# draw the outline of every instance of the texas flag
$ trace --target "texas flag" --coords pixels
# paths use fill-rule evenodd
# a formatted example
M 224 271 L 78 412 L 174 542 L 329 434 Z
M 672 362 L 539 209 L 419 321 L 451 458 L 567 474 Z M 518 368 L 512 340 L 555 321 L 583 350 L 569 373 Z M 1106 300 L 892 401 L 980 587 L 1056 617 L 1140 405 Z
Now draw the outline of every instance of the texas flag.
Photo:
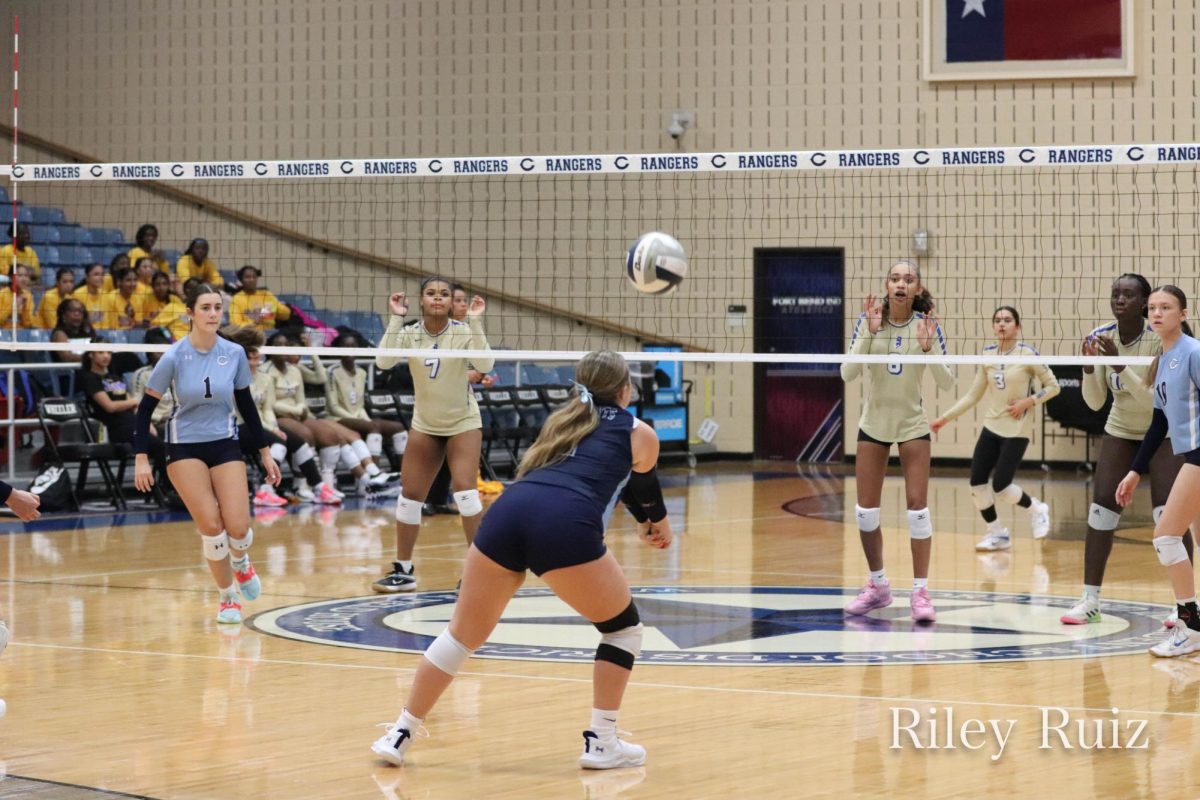
M 1121 0 L 942 0 L 946 5 L 946 63 L 1021 61 L 1042 61 L 1121 58 L 1122 54 L 1121 18 Z

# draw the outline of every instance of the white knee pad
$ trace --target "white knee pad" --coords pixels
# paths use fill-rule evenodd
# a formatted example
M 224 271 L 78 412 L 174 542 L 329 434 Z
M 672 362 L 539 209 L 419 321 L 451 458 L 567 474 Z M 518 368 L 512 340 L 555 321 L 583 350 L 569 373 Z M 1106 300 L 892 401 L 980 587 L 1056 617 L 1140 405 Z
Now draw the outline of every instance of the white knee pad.
M 1165 504 L 1160 506 L 1155 506 L 1152 513 L 1152 517 L 1153 521 L 1156 525 L 1159 521 L 1165 510 Z
M 1006 503 L 1011 504 L 1015 504 L 1020 501 L 1024 492 L 1017 484 L 1011 483 L 996 493 L 996 497 Z
M 929 539 L 933 534 L 933 530 L 930 512 L 928 508 L 916 510 L 909 510 L 907 513 L 910 532 L 911 539 L 922 540 Z
M 637 624 L 614 632 L 601 634 L 601 643 L 617 648 L 630 654 L 636 659 L 640 654 L 644 630 L 644 625 L 640 621 Z
M 1162 536 L 1153 538 L 1153 544 L 1161 564 L 1167 567 L 1188 560 L 1187 551 L 1183 543 L 1182 536 Z
M 253 541 L 253 528 L 248 528 L 246 534 L 243 538 L 239 539 L 232 536 L 228 536 L 229 547 L 238 554 L 244 553 L 250 549 Z
M 397 503 L 395 516 L 397 521 L 404 524 L 415 525 L 420 525 L 422 517 L 421 509 L 423 504 L 419 501 L 410 499 L 402 495 L 397 498 Z
M 347 469 L 352 469 L 357 466 L 360 466 L 360 459 L 357 455 L 353 446 L 349 445 L 341 445 L 339 449 L 341 465 Z
M 211 561 L 220 561 L 226 558 L 229 554 L 229 544 L 227 535 L 225 531 L 212 536 L 208 536 L 201 534 L 202 548 L 204 554 L 207 559 Z
M 425 658 L 441 671 L 453 678 L 474 652 L 461 643 L 447 630 L 441 633 L 427 649 L 424 654 Z
M 452 493 L 453 497 L 461 516 L 469 517 L 477 515 L 482 512 L 483 508 L 479 493 L 476 489 Z
M 357 462 L 361 463 L 362 461 L 371 459 L 371 451 L 366 443 L 361 438 L 353 441 L 350 445 Z
M 970 486 L 970 490 L 973 504 L 976 510 L 981 511 L 993 506 L 995 501 L 995 497 L 990 487 L 986 484 Z
M 321 448 L 319 452 L 320 460 L 320 470 L 326 472 L 331 472 L 336 469 L 339 460 L 341 456 L 341 448 L 336 445 Z
M 1096 503 L 1092 503 L 1089 509 L 1088 524 L 1092 529 L 1099 531 L 1112 531 L 1117 528 L 1120 520 L 1120 514 L 1104 507 Z
M 371 457 L 377 457 L 383 455 L 383 438 L 382 434 L 372 433 L 367 435 L 365 440 L 367 449 Z
M 316 457 L 316 452 L 310 444 L 305 443 L 296 449 L 293 455 L 293 463 L 298 466 L 308 462 Z
M 270 444 L 269 450 L 271 457 L 278 463 L 282 463 L 287 455 L 286 445 L 280 443 Z
M 857 505 L 855 506 L 857 524 L 860 531 L 866 533 L 872 532 L 880 527 L 880 508 L 865 508 Z
M 398 455 L 402 455 L 405 452 L 409 436 L 408 431 L 402 431 L 393 435 L 392 440 L 394 452 Z

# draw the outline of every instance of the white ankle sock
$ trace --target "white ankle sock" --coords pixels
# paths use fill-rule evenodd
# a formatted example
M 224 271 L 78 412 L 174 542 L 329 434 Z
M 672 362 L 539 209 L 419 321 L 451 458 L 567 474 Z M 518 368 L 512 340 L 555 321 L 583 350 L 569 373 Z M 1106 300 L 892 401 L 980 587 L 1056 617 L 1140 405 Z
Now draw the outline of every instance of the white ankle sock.
M 886 585 L 888 582 L 885 568 L 877 571 L 869 571 L 869 579 L 877 586 Z
M 1083 599 L 1086 601 L 1091 601 L 1098 602 L 1100 595 L 1100 586 L 1086 585 L 1084 586 Z
M 228 587 L 222 588 L 220 590 L 220 596 L 222 601 L 231 600 L 236 600 L 238 597 L 238 591 L 236 587 L 236 582 Z
M 410 560 L 396 560 L 404 570 L 406 572 L 411 572 L 413 569 L 413 562 Z
M 592 708 L 590 730 L 603 737 L 609 734 L 615 735 L 618 711 Z
M 399 721 L 400 727 L 404 728 L 414 733 L 420 728 L 423 723 L 423 719 L 416 717 L 409 712 L 407 708 L 404 708 Z
M 928 584 L 928 578 L 920 579 L 922 578 L 914 578 L 913 583 L 913 589 L 915 590 L 925 588 L 927 588 Z

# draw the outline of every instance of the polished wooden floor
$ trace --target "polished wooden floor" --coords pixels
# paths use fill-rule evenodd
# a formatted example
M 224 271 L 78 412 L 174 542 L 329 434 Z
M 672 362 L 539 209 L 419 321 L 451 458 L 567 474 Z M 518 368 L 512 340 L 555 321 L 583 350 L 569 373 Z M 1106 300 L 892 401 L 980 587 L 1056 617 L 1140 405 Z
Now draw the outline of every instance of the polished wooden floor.
M 587 664 L 473 659 L 427 722 L 430 738 L 417 740 L 404 769 L 392 768 L 373 758 L 369 744 L 397 714 L 419 656 L 316 644 L 266 635 L 248 626 L 226 632 L 214 622 L 215 596 L 192 530 L 186 522 L 151 522 L 131 513 L 124 519 L 62 520 L 0 537 L 0 610 L 14 637 L 0 662 L 0 694 L 9 705 L 0 725 L 0 752 L 14 797 L 41 780 L 157 798 L 694 798 L 888 795 L 901 797 L 1026 796 L 1052 791 L 1060 797 L 1192 797 L 1198 793 L 1191 753 L 1200 733 L 1200 663 L 1158 661 L 1144 653 L 1071 659 L 872 666 L 637 666 L 620 721 L 650 753 L 645 768 L 586 774 L 574 764 L 591 704 Z M 628 517 L 618 510 L 609 541 L 634 586 L 859 586 L 864 568 L 855 530 L 838 518 L 854 501 L 852 480 L 773 464 L 736 463 L 664 470 L 680 536 L 674 551 L 652 551 L 633 540 Z M 1013 553 L 981 558 L 972 550 L 980 531 L 962 477 L 936 477 L 930 490 L 935 522 L 933 589 L 1074 597 L 1079 589 L 1088 488 L 1081 476 L 1029 474 L 1021 482 L 1054 505 L 1052 537 L 1035 543 L 1019 516 Z M 374 509 L 296 512 L 256 526 L 255 558 L 266 588 L 249 613 L 323 600 L 366 596 L 392 549 L 391 506 Z M 936 718 L 1016 720 L 1001 758 L 991 742 L 976 750 L 893 748 L 893 709 L 905 707 Z M 1112 555 L 1106 597 L 1166 604 L 1169 594 L 1151 548 L 1147 498 L 1139 497 Z M 1074 719 L 1106 722 L 1146 720 L 1147 749 L 1040 749 L 1042 707 L 1064 708 Z M 456 517 L 427 519 L 417 553 L 422 591 L 453 587 L 464 551 Z M 883 517 L 893 585 L 906 589 L 910 576 L 899 481 L 889 477 Z M 841 632 L 859 642 L 872 633 Z

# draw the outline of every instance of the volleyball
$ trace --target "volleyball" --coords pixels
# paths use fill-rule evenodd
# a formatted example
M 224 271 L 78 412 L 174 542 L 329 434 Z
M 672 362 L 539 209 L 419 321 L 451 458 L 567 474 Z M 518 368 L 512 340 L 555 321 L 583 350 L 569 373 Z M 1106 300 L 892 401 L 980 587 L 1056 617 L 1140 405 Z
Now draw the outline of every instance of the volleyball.
M 639 237 L 629 249 L 626 264 L 627 277 L 638 291 L 649 294 L 663 294 L 674 290 L 686 276 L 688 268 L 687 256 L 681 244 L 670 235 L 660 232 L 650 232 Z

